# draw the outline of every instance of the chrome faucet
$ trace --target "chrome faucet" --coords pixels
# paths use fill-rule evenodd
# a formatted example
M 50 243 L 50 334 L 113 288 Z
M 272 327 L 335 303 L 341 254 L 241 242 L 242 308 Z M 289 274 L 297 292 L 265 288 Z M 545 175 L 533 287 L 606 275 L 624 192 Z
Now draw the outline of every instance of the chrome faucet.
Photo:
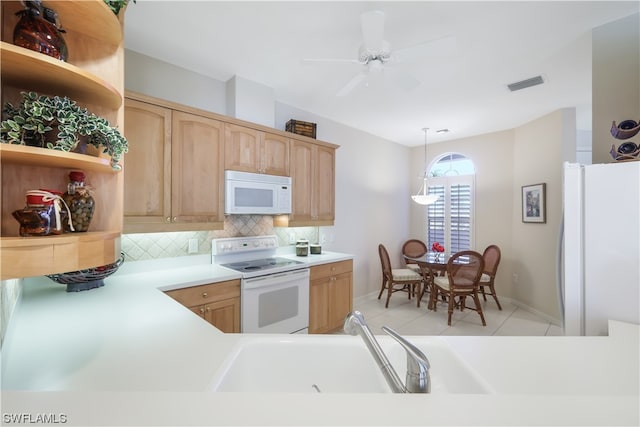
M 387 382 L 394 393 L 429 393 L 431 388 L 430 377 L 429 371 L 430 367 L 429 361 L 422 351 L 406 340 L 390 328 L 383 326 L 383 331 L 389 335 L 402 345 L 407 353 L 407 362 L 406 385 L 403 385 L 399 377 L 366 323 L 362 314 L 358 311 L 353 311 L 346 316 L 344 323 L 344 331 L 351 335 L 360 335 L 382 372 Z

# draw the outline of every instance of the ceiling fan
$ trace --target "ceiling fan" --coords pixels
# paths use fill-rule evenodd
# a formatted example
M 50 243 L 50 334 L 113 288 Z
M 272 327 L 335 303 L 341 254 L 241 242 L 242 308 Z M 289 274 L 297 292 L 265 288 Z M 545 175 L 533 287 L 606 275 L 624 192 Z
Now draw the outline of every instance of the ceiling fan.
M 337 92 L 337 96 L 345 96 L 362 84 L 367 85 L 379 83 L 384 77 L 384 71 L 387 66 L 426 59 L 439 53 L 449 53 L 455 48 L 455 37 L 451 36 L 444 37 L 413 46 L 392 51 L 390 43 L 384 37 L 385 13 L 379 10 L 371 10 L 361 14 L 361 26 L 363 42 L 359 49 L 357 59 L 304 59 L 303 63 L 319 63 L 323 62 L 342 63 L 354 63 L 362 65 L 363 69 L 353 77 Z M 420 81 L 408 73 L 404 72 L 395 76 L 393 80 L 395 86 L 408 90 L 412 89 L 420 85 Z

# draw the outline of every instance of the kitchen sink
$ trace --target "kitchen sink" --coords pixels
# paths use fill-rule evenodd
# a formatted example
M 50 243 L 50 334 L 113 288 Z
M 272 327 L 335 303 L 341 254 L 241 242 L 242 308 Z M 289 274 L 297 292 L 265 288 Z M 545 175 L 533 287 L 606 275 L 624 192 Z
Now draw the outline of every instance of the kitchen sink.
M 265 392 L 336 393 L 392 393 L 376 363 L 360 338 L 344 335 L 283 337 L 279 335 L 242 337 L 240 342 L 211 381 L 210 389 L 219 392 Z M 419 337 L 411 341 L 427 355 L 431 364 L 432 394 L 460 393 L 492 393 L 490 386 L 438 337 Z M 379 342 L 400 378 L 404 381 L 406 372 L 406 354 L 400 345 L 387 336 L 376 336 Z

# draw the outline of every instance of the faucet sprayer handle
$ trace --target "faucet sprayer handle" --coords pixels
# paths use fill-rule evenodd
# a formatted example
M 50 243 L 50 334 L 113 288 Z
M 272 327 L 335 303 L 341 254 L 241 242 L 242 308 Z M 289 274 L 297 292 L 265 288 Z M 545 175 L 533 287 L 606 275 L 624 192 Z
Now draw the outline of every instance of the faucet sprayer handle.
M 414 345 L 406 340 L 393 330 L 383 325 L 382 330 L 396 340 L 404 348 L 407 353 L 407 367 L 406 382 L 405 386 L 408 392 L 415 393 L 429 393 L 431 388 L 430 373 L 429 375 L 430 364 L 428 359 L 424 353 Z

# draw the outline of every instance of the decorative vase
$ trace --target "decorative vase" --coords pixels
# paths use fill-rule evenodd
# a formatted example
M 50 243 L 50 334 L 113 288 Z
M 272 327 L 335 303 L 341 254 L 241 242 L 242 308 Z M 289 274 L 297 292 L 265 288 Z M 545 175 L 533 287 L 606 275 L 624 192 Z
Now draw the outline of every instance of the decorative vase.
M 67 61 L 68 53 L 67 46 L 61 33 L 63 30 L 59 29 L 54 23 L 57 18 L 57 14 L 51 9 L 43 8 L 40 1 L 25 1 L 26 8 L 18 13 L 21 17 L 14 30 L 13 37 L 13 41 L 15 45 L 28 49 L 39 52 L 63 61 Z M 45 15 L 48 19 L 43 18 L 44 11 L 46 11 Z
M 73 231 L 70 226 L 66 228 L 67 231 L 84 232 L 88 231 L 91 220 L 94 212 L 95 204 L 94 199 L 87 188 L 84 183 L 85 176 L 83 172 L 75 171 L 69 174 L 70 181 L 68 185 L 68 190 L 64 193 L 63 198 L 70 210 L 71 220 L 73 227 Z

